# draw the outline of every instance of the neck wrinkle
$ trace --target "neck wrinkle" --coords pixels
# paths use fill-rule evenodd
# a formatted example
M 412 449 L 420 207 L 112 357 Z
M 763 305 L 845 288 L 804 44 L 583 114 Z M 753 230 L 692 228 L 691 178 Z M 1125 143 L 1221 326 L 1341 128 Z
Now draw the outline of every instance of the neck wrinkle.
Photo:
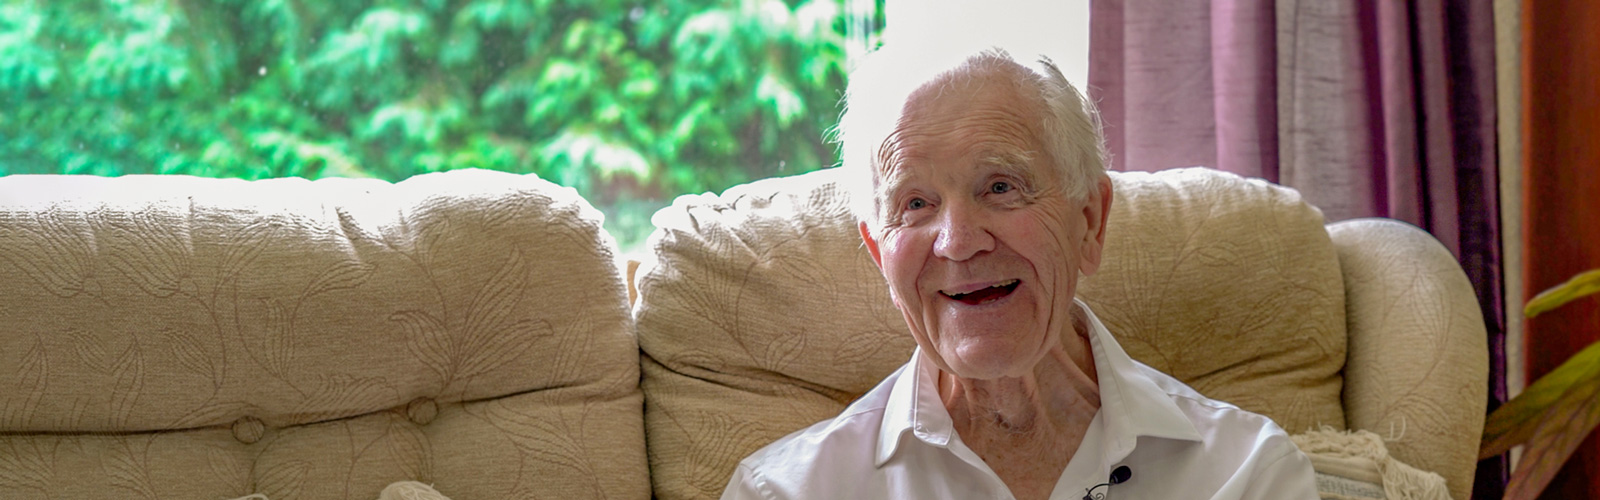
M 980 455 L 985 454 L 979 449 L 989 444 L 1015 440 L 1020 444 L 1048 445 L 1063 438 L 1076 443 L 1100 407 L 1098 378 L 1090 346 L 1087 315 L 1078 307 L 1073 307 L 1071 335 L 1061 335 L 1030 375 L 992 380 L 965 380 L 943 371 L 938 371 L 938 391 L 958 434 Z

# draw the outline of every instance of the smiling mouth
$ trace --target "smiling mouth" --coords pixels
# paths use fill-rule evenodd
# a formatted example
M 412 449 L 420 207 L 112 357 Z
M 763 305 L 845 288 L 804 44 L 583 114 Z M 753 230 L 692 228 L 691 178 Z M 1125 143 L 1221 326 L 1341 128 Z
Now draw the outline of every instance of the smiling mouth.
M 940 293 L 954 300 L 971 305 L 979 305 L 1001 299 L 1012 293 L 1020 284 L 1019 280 L 1013 279 L 996 285 L 965 293 L 952 294 L 943 292 Z

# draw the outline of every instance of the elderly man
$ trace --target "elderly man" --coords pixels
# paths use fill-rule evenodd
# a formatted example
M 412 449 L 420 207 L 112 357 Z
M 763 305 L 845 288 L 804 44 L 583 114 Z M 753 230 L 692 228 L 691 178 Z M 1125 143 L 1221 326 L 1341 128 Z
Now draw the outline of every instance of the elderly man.
M 943 62 L 887 48 L 872 56 L 852 77 L 843 129 L 844 167 L 859 174 L 859 230 L 918 346 L 909 362 L 835 418 L 787 436 L 740 462 L 723 499 L 817 498 L 992 499 L 997 498 L 1316 499 L 1311 463 L 1268 418 L 1202 396 L 1177 380 L 1129 358 L 1086 305 L 1074 298 L 1078 278 L 1095 273 L 1100 262 L 1113 193 L 1105 168 L 1096 112 L 1047 59 L 1028 66 L 995 49 Z

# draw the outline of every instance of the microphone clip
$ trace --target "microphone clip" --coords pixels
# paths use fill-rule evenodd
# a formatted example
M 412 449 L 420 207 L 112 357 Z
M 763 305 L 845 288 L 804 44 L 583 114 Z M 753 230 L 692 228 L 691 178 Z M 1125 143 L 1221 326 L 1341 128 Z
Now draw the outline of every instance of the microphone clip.
M 1109 477 L 1108 482 L 1095 485 L 1086 490 L 1083 500 L 1104 500 L 1106 493 L 1109 492 L 1110 486 L 1120 484 L 1127 481 L 1131 478 L 1131 468 L 1125 465 L 1114 468 Z M 1107 491 L 1096 493 L 1095 490 L 1104 487 Z

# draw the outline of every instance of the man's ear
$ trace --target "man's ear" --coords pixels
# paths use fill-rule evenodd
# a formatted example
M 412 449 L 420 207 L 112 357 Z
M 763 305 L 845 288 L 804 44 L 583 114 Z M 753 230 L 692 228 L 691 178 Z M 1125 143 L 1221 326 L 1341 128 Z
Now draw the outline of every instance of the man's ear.
M 1082 211 L 1087 224 L 1080 250 L 1080 270 L 1084 276 L 1093 275 L 1101 264 L 1106 232 L 1106 227 L 1113 199 L 1113 189 L 1108 176 L 1100 175 L 1097 184 L 1091 188 Z
M 865 222 L 858 222 L 858 229 L 864 244 L 867 248 L 874 262 L 881 271 L 882 267 L 881 253 L 877 241 L 874 239 Z

